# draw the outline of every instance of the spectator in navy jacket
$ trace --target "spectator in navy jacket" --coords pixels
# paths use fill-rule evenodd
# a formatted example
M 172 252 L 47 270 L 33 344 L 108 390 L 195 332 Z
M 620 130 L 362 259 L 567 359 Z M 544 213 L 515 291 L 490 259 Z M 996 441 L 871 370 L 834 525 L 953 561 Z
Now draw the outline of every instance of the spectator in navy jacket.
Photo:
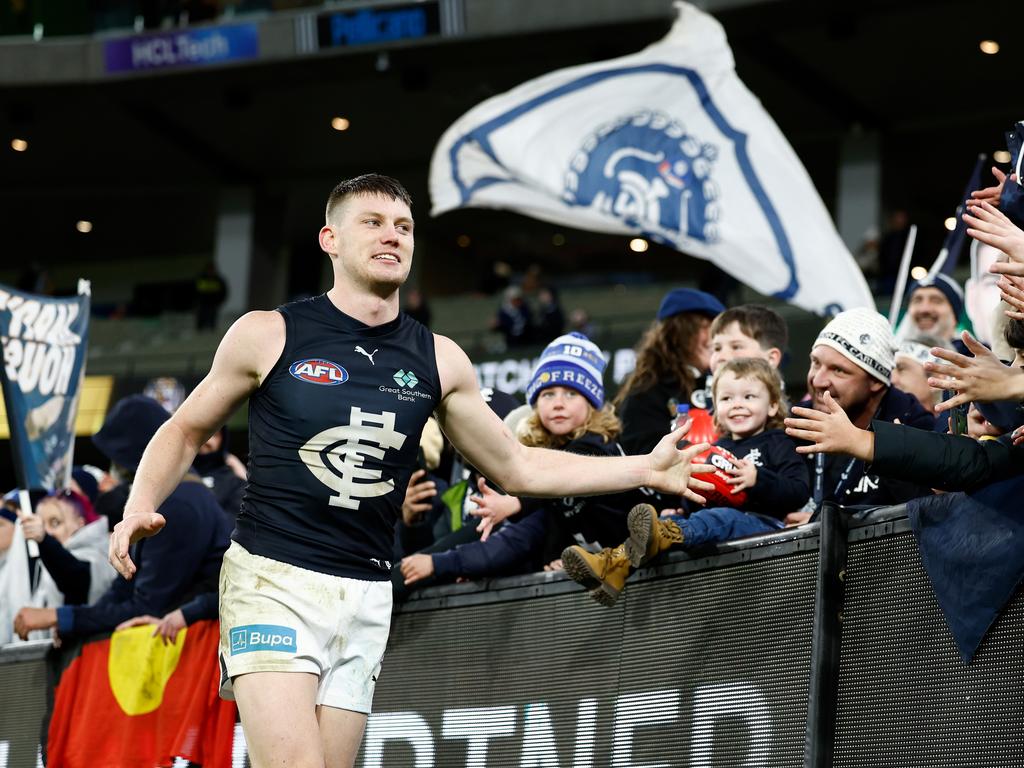
M 216 590 L 222 556 L 228 545 L 231 523 L 198 475 L 189 474 L 157 511 L 167 520 L 161 536 L 141 540 L 132 547 L 132 558 L 139 568 L 133 580 L 116 579 L 108 590 L 92 605 L 67 605 L 56 608 L 23 608 L 15 619 L 15 631 L 24 638 L 32 630 L 57 627 L 60 636 L 84 636 L 111 631 L 127 619 L 145 615 L 158 616 L 180 607 L 188 620 L 216 616 Z M 135 394 L 119 401 L 109 413 L 103 427 L 93 438 L 94 444 L 111 460 L 113 472 L 130 482 L 147 444 L 169 415 L 154 399 Z

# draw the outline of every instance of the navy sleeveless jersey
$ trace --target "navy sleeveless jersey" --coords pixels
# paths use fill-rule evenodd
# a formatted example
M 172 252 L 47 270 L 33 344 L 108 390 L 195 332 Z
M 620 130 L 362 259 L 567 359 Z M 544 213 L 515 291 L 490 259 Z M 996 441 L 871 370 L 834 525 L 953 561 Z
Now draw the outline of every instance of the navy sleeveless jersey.
M 249 552 L 322 573 L 369 580 L 388 580 L 394 532 L 410 474 L 414 471 L 422 428 L 439 402 L 441 393 L 432 334 L 426 327 L 404 314 L 384 325 L 369 327 L 343 313 L 323 295 L 278 308 L 286 323 L 286 341 L 282 355 L 249 402 L 249 479 L 233 538 Z

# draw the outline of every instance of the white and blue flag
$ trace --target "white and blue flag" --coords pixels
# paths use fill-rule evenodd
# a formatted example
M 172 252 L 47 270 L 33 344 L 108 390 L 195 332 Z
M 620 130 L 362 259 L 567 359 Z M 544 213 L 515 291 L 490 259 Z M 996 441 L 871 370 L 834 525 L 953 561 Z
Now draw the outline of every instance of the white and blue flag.
M 715 19 L 686 3 L 678 3 L 679 15 L 668 37 L 631 56 L 552 72 L 480 104 L 452 124 L 435 148 L 429 177 L 434 216 L 459 207 L 509 208 L 543 220 L 587 230 L 641 235 L 712 262 L 756 290 L 822 314 L 875 304 L 862 274 L 843 242 L 802 164 L 770 116 L 739 79 L 723 29 Z

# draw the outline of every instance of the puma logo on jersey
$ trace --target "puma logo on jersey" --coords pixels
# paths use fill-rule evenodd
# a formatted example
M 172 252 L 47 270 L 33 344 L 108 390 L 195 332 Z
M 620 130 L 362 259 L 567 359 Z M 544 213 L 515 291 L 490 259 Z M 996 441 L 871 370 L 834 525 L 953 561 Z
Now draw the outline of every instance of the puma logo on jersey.
M 369 359 L 370 363 L 375 366 L 375 363 L 373 357 L 378 351 L 376 348 L 371 354 L 365 350 L 360 346 L 356 346 L 354 351 L 361 354 L 365 356 Z

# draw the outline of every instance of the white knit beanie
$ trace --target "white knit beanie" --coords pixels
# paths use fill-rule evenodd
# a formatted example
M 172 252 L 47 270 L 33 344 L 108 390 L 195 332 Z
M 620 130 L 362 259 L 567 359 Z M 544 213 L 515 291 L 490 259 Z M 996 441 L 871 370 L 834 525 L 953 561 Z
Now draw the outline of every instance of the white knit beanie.
M 871 375 L 887 385 L 891 384 L 891 377 L 897 345 L 893 331 L 886 318 L 874 310 L 867 308 L 855 308 L 840 313 L 833 318 L 818 335 L 814 346 L 825 345 L 833 348 Z

